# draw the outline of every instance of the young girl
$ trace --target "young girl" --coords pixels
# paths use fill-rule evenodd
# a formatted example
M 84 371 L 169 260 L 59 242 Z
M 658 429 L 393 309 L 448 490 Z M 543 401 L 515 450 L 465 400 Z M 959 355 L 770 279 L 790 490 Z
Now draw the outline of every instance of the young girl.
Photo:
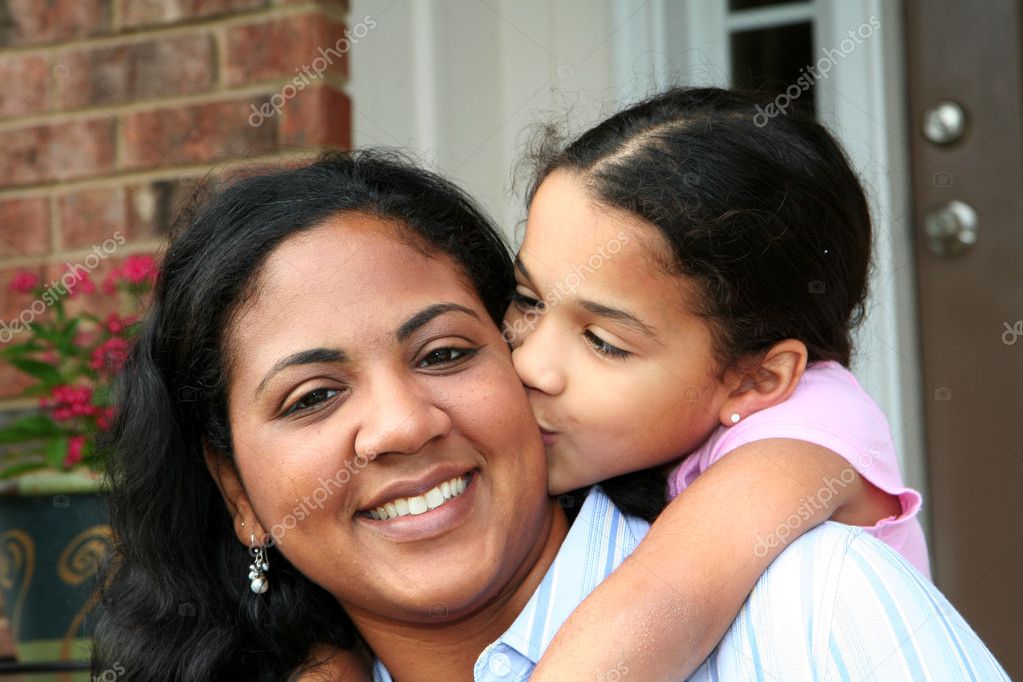
M 616 114 L 561 150 L 545 155 L 529 197 L 528 227 L 517 260 L 518 294 L 505 319 L 515 365 L 526 386 L 547 448 L 552 496 L 640 470 L 658 468 L 668 472 L 669 503 L 635 553 L 586 599 L 561 628 L 533 675 L 533 680 L 602 680 L 626 666 L 630 680 L 676 680 L 688 676 L 717 645 L 761 574 L 790 541 L 827 519 L 865 527 L 928 575 L 927 551 L 919 522 L 920 494 L 902 485 L 887 420 L 849 372 L 851 329 L 862 317 L 871 251 L 871 225 L 865 196 L 838 143 L 813 119 L 795 112 L 758 122 L 758 99 L 720 89 L 672 90 Z

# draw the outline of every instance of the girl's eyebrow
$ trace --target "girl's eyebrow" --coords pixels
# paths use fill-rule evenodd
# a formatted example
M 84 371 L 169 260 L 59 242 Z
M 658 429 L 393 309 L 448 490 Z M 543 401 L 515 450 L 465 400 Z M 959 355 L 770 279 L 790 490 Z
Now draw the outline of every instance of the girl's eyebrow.
M 659 341 L 656 329 L 643 321 L 633 313 L 589 300 L 580 300 L 577 304 L 592 314 L 619 322 L 628 326 L 656 341 Z M 514 263 L 516 269 L 528 279 L 532 279 L 521 258 L 517 254 Z
M 581 300 L 577 302 L 582 308 L 595 315 L 614 320 L 632 328 L 655 340 L 657 339 L 657 333 L 655 329 L 630 312 L 588 300 Z

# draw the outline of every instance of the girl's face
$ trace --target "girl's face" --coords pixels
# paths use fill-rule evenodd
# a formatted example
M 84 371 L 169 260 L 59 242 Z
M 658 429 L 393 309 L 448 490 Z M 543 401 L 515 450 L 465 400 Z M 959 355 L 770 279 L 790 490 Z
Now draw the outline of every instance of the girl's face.
M 525 237 L 517 259 L 517 294 L 505 317 L 506 334 L 512 340 L 514 366 L 525 386 L 542 431 L 548 459 L 550 494 L 558 494 L 629 472 L 673 462 L 700 445 L 720 422 L 719 410 L 729 391 L 716 377 L 710 326 L 694 314 L 684 278 L 669 276 L 651 255 L 669 249 L 652 225 L 632 214 L 600 205 L 589 196 L 580 176 L 560 169 L 543 180 L 530 207 Z
M 360 625 L 394 619 L 404 622 L 451 619 L 477 608 L 533 564 L 552 517 L 539 434 L 507 347 L 479 297 L 450 257 L 426 255 L 397 234 L 399 227 L 377 218 L 352 212 L 284 241 L 268 258 L 255 291 L 232 321 L 228 337 L 232 354 L 229 411 L 236 472 L 228 475 L 238 537 L 248 543 L 249 533 L 268 534 L 297 569 L 332 593 Z M 379 519 L 377 508 L 400 515 Z

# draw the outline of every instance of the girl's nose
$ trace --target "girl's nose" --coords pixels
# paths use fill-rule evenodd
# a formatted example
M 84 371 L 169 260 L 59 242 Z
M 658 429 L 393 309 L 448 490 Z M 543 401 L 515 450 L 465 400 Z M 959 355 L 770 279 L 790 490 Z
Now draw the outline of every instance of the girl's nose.
M 527 388 L 531 388 L 550 395 L 560 394 L 565 388 L 565 378 L 561 361 L 564 355 L 558 351 L 553 336 L 553 330 L 550 325 L 538 325 L 538 327 L 519 337 L 519 342 L 512 352 L 513 364 L 521 380 Z

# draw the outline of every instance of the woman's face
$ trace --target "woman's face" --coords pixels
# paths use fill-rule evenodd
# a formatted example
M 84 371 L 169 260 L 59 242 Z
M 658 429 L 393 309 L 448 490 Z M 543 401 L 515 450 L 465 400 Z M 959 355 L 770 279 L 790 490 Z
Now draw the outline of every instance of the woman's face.
M 524 240 L 517 261 L 517 297 L 506 313 L 505 328 L 515 347 L 513 358 L 543 432 L 550 472 L 550 493 L 557 494 L 626 473 L 672 462 L 701 444 L 720 422 L 719 411 L 729 391 L 716 377 L 711 328 L 704 320 L 690 312 L 695 307 L 683 279 L 670 275 L 651 257 L 655 249 L 666 249 L 652 225 L 629 213 L 595 204 L 579 176 L 558 169 L 544 180 L 531 203 Z
M 357 622 L 366 618 L 412 622 L 456 617 L 498 593 L 514 573 L 529 569 L 552 517 L 542 443 L 524 391 L 514 371 L 507 346 L 471 285 L 447 255 L 428 255 L 410 243 L 407 229 L 371 216 L 347 212 L 282 243 L 269 257 L 255 293 L 232 320 L 228 334 L 230 357 L 229 413 L 237 471 L 244 491 L 234 499 L 236 532 L 248 544 L 250 531 L 269 534 L 298 570 L 333 594 Z

